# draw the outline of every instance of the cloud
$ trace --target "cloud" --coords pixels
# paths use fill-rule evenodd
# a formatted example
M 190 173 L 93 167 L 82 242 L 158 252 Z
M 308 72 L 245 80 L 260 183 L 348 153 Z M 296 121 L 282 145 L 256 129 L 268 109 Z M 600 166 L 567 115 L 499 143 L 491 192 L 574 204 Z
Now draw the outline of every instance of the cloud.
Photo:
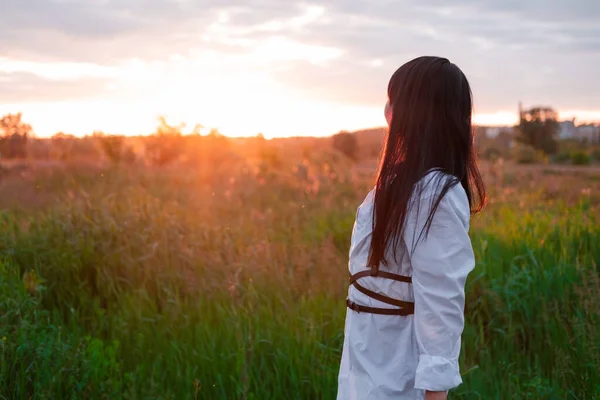
M 600 28 L 595 24 L 600 14 L 600 3 L 584 0 L 575 0 L 571 2 L 534 0 L 526 2 L 511 0 L 500 2 L 489 0 L 460 0 L 448 5 L 447 1 L 431 0 L 424 5 L 410 1 L 374 2 L 363 0 L 330 0 L 316 4 L 262 0 L 249 3 L 242 0 L 21 0 L 3 5 L 0 21 L 4 31 L 0 39 L 0 50 L 27 51 L 68 58 L 72 62 L 81 57 L 102 61 L 114 57 L 118 59 L 125 57 L 154 58 L 169 53 L 176 53 L 191 48 L 209 48 L 211 41 L 206 38 L 220 36 L 254 39 L 277 33 L 297 39 L 350 50 L 354 55 L 381 57 L 393 55 L 399 46 L 414 48 L 441 48 L 448 44 L 461 46 L 473 44 L 486 50 L 494 46 L 519 46 L 540 45 L 544 48 L 563 45 L 564 49 L 600 51 L 598 47 Z
M 204 36 L 222 16 L 235 15 L 254 24 L 283 15 L 292 16 L 297 13 L 295 7 L 282 6 L 273 1 L 257 1 L 249 8 L 244 0 L 143 0 L 21 0 L 3 5 L 0 15 L 0 24 L 3 28 L 0 38 L 0 53 L 27 59 L 80 61 L 102 63 L 116 62 L 126 57 L 157 60 L 172 54 L 187 54 L 190 50 L 211 48 Z
M 369 103 L 375 99 L 384 97 L 387 79 L 396 68 L 413 57 L 424 54 L 445 56 L 456 63 L 466 72 L 474 89 L 476 103 L 480 111 L 489 112 L 498 109 L 513 109 L 518 100 L 535 103 L 551 103 L 558 107 L 600 108 L 600 97 L 593 94 L 600 92 L 600 82 L 593 71 L 595 65 L 600 64 L 600 27 L 596 22 L 600 15 L 600 3 L 584 2 L 500 2 L 463 0 L 458 2 L 427 2 L 427 6 L 404 2 L 375 2 L 369 7 L 362 1 L 332 1 L 327 13 L 332 17 L 329 24 L 316 26 L 298 36 L 306 43 L 317 42 L 346 50 L 345 55 L 325 68 L 301 66 L 305 76 L 301 86 L 321 88 L 325 81 L 332 90 L 328 91 L 331 100 L 344 99 Z M 377 59 L 380 67 L 372 68 Z M 289 74 L 284 74 L 283 79 L 289 79 Z
M 596 73 L 600 60 L 600 2 L 584 0 L 533 0 L 529 1 L 459 0 L 455 1 L 431 0 L 421 3 L 413 1 L 327 0 L 317 3 L 274 0 L 256 0 L 250 4 L 243 0 L 21 0 L 3 4 L 0 16 L 0 53 L 15 59 L 43 62 L 53 61 L 83 62 L 114 67 L 134 58 L 143 62 L 164 61 L 173 55 L 215 61 L 215 54 L 227 68 L 260 68 L 296 91 L 326 100 L 357 105 L 372 105 L 383 101 L 388 78 L 398 66 L 412 58 L 424 54 L 446 56 L 463 68 L 472 84 L 478 109 L 485 112 L 513 108 L 516 101 L 553 103 L 557 106 L 600 109 L 600 82 Z M 29 75 L 13 75 L 3 83 L 13 98 L 34 98 L 34 93 L 26 95 L 18 85 L 33 81 L 42 85 L 57 85 L 57 82 Z M 103 93 L 109 85 L 109 76 L 82 80 L 92 90 Z M 83 95 L 75 83 L 71 82 L 56 89 L 59 94 Z
M 105 95 L 114 94 L 115 89 L 111 84 L 111 80 L 106 78 L 97 78 L 57 79 L 44 78 L 32 73 L 20 72 L 0 72 L 0 93 L 2 93 L 2 103 L 15 104 L 31 102 L 60 101 L 75 99 L 92 98 L 99 95 Z

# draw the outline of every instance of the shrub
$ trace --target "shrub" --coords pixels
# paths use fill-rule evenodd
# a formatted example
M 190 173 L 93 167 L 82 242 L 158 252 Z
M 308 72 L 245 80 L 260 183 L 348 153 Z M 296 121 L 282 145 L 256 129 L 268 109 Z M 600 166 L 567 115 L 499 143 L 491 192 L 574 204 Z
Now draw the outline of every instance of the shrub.
M 262 164 L 263 164 L 270 168 L 280 168 L 283 166 L 283 162 L 279 153 L 278 149 L 274 146 L 265 146 L 261 148 L 259 155 Z
M 333 136 L 333 148 L 339 151 L 349 158 L 353 160 L 357 160 L 358 146 L 358 142 L 356 137 L 354 134 L 347 132 L 341 132 Z
M 133 164 L 136 160 L 136 154 L 132 146 L 126 146 L 122 152 L 121 158 L 122 160 L 125 164 Z
M 149 137 L 146 143 L 145 152 L 148 160 L 152 165 L 163 166 L 173 162 L 179 158 L 182 152 L 183 146 L 182 136 L 173 134 L 156 134 L 156 135 Z
M 208 171 L 217 171 L 224 167 L 229 167 L 238 162 L 239 158 L 236 153 L 229 138 L 221 134 L 216 129 L 212 129 L 209 133 L 205 135 L 195 134 L 183 136 L 183 158 L 189 166 L 198 167 Z M 258 144 L 258 151 L 260 151 L 262 144 Z M 260 138 L 256 140 L 263 142 Z
M 164 118 L 160 118 L 160 124 L 155 134 L 154 134 L 147 139 L 145 146 L 145 151 L 148 161 L 152 164 L 159 166 L 163 166 L 178 160 L 184 150 L 184 139 L 181 131 L 181 127 L 172 126 L 168 124 Z
M 216 129 L 212 129 L 207 136 L 202 137 L 202 144 L 204 147 L 204 157 L 208 163 L 216 167 L 226 164 L 232 159 L 232 152 L 230 140 Z
M 0 118 L 0 157 L 8 159 L 23 158 L 27 158 L 28 141 L 28 137 L 31 136 L 32 130 L 31 126 L 22 122 L 20 113 L 15 114 L 9 114 Z
M 101 135 L 103 136 L 98 136 L 102 149 L 107 158 L 112 162 L 116 164 L 120 163 L 122 159 L 124 147 L 124 142 L 125 138 L 123 136 L 113 135 L 106 135 L 108 136 Z
M 534 148 L 527 146 L 520 146 L 516 151 L 515 158 L 518 164 L 531 164 L 535 163 L 539 161 L 539 156 Z
M 494 147 L 489 147 L 484 150 L 482 155 L 484 159 L 492 161 L 495 161 L 502 157 L 502 153 L 498 148 Z
M 98 148 L 96 140 L 92 137 L 86 136 L 88 137 L 78 138 L 73 137 L 72 140 L 73 143 L 71 147 L 71 158 L 82 158 L 88 160 L 99 160 L 102 151 Z
M 573 165 L 589 165 L 591 160 L 590 161 L 590 156 L 586 153 L 582 151 L 576 151 L 571 153 L 570 158 L 571 156 L 571 161 Z
M 552 160 L 554 163 L 561 164 L 569 163 L 571 160 L 571 154 L 568 152 L 562 151 L 553 156 Z
M 50 139 L 29 138 L 28 143 L 28 148 L 27 152 L 29 158 L 36 160 L 47 160 L 51 158 L 52 152 L 52 144 Z
M 72 160 L 78 158 L 88 160 L 98 160 L 100 153 L 96 143 L 98 138 L 92 137 L 88 137 L 78 138 L 73 135 L 60 132 L 50 138 L 49 154 L 50 158 L 57 160 L 66 161 Z M 41 154 L 37 154 L 37 158 L 43 158 Z
M 55 323 L 51 314 L 40 305 L 45 291 L 44 280 L 31 270 L 22 275 L 17 265 L 0 260 L 0 398 L 98 398 L 105 399 L 122 397 L 125 389 L 125 381 L 121 363 L 118 357 L 120 344 L 116 341 L 108 342 L 88 336 L 81 336 Z

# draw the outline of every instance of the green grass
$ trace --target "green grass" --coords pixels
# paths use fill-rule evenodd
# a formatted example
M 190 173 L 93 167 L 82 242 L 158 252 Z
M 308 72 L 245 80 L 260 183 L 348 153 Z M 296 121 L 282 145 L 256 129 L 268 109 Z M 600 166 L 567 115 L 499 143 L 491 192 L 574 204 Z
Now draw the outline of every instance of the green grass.
M 240 168 L 212 180 L 198 172 L 182 178 L 176 172 L 104 171 L 101 176 L 55 177 L 57 184 L 46 187 L 62 200 L 39 210 L 4 211 L 0 218 L 0 399 L 119 399 L 330 399 L 335 397 L 344 319 L 348 246 L 355 211 L 366 191 L 366 183 L 348 173 L 334 178 L 313 170 L 313 182 L 300 182 L 290 175 L 273 173 L 264 177 Z M 482 215 L 473 219 L 472 238 L 478 264 L 467 284 L 466 324 L 461 359 L 464 384 L 450 394 L 452 399 L 600 399 L 600 244 L 599 205 L 586 196 L 574 203 L 549 202 L 524 190 L 519 196 L 526 204 L 521 207 L 511 202 L 494 204 Z

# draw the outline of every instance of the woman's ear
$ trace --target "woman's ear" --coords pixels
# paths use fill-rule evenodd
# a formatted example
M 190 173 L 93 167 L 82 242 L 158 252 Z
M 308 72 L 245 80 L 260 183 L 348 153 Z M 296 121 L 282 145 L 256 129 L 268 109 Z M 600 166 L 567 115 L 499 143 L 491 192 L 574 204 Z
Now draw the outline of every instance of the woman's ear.
M 389 126 L 390 126 L 392 118 L 392 108 L 388 100 L 385 105 L 384 112 L 385 118 L 388 125 Z

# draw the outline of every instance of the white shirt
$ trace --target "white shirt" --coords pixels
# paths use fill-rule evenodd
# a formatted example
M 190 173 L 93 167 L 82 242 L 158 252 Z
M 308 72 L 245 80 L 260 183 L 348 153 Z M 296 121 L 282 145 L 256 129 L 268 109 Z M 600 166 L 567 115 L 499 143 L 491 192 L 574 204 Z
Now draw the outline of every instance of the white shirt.
M 464 288 L 467 276 L 474 269 L 474 255 L 468 233 L 470 210 L 466 193 L 460 184 L 453 186 L 443 198 L 437 209 L 428 235 L 423 237 L 413 246 L 426 222 L 435 186 L 427 184 L 435 177 L 447 180 L 448 176 L 436 170 L 421 180 L 415 190 L 422 190 L 421 205 L 409 207 L 407 214 L 401 246 L 397 251 L 397 264 L 389 250 L 389 267 L 381 265 L 380 270 L 412 277 L 412 284 L 379 277 L 365 277 L 358 281 L 369 290 L 397 299 L 415 303 L 414 315 L 404 316 L 360 313 L 347 309 L 343 350 L 338 380 L 337 400 L 424 399 L 425 390 L 444 391 L 454 388 L 462 383 L 458 361 L 464 324 Z M 372 190 L 358 209 L 351 240 L 349 268 L 351 274 L 367 269 L 372 230 L 373 194 Z M 352 286 L 348 290 L 348 298 L 360 305 L 382 308 L 395 308 L 365 295 Z

